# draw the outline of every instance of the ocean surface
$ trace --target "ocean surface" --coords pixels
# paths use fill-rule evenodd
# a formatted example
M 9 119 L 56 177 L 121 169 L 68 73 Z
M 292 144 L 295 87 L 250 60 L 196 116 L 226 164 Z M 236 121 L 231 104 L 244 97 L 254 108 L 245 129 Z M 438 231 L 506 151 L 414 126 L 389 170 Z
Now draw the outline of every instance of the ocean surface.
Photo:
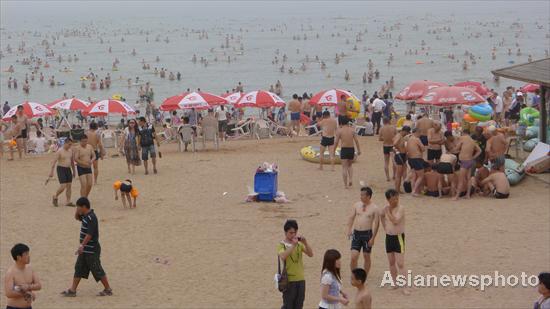
M 189 88 L 220 94 L 232 89 L 240 80 L 246 91 L 268 88 L 279 80 L 283 87 L 283 99 L 288 100 L 293 93 L 313 93 L 330 88 L 347 89 L 360 96 L 365 89 L 370 95 L 393 76 L 395 81 L 394 95 L 410 81 L 425 79 L 453 83 L 468 80 L 485 81 L 489 87 L 501 91 L 508 85 L 521 86 L 520 82 L 502 79 L 496 84 L 490 71 L 514 64 L 547 57 L 550 41 L 550 1 L 544 1 L 317 1 L 215 1 L 193 2 L 161 1 L 156 2 L 126 1 L 71 2 L 67 1 L 1 1 L 0 69 L 0 100 L 15 105 L 27 100 L 46 104 L 66 94 L 84 99 L 100 100 L 120 93 L 131 105 L 137 101 L 138 86 L 128 87 L 127 79 L 139 77 L 140 85 L 148 81 L 154 90 L 156 104 Z M 91 71 L 103 78 L 109 73 L 112 80 L 111 89 L 91 91 L 88 80 L 85 90 L 81 88 L 81 77 Z M 30 80 L 32 66 L 20 64 L 22 60 L 33 55 L 48 62 L 50 67 L 41 66 L 34 81 Z M 183 75 L 181 81 L 169 81 L 153 74 L 154 67 Z M 381 75 L 371 83 L 363 83 L 362 76 L 368 69 L 369 59 Z M 48 42 L 55 57 L 46 57 L 43 40 Z M 18 79 L 18 89 L 8 89 L 9 77 Z M 50 87 L 47 80 L 52 76 L 65 85 Z M 30 93 L 26 95 L 22 89 L 26 75 L 29 79 Z M 77 55 L 79 62 L 67 62 L 68 55 Z M 119 59 L 118 72 L 111 69 L 115 59 Z M 475 55 L 475 64 L 465 55 L 466 51 Z M 342 53 L 346 55 L 336 65 L 335 56 Z M 150 65 L 150 70 L 142 70 L 142 60 Z M 327 64 L 323 71 L 315 56 Z M 14 65 L 15 73 L 4 72 L 10 65 Z M 38 79 L 40 71 L 46 76 L 42 84 Z M 201 56 L 209 62 L 207 66 L 200 63 Z M 346 69 L 350 75 L 349 82 L 344 79 Z M 465 59 L 469 70 L 461 69 Z M 279 59 L 279 64 L 272 64 L 276 55 Z M 286 67 L 284 73 L 279 70 L 282 64 Z M 294 74 L 287 73 L 290 67 L 294 68 Z M 391 53 L 394 61 L 387 65 Z M 17 51 L 23 43 L 25 51 Z M 195 53 L 198 62 L 191 62 Z M 449 59 L 449 54 L 454 54 L 455 60 Z M 59 72 L 67 67 L 71 72 Z M 494 47 L 496 59 L 491 56 Z M 411 56 L 404 53 L 412 49 Z M 63 62 L 56 60 L 61 54 Z M 288 57 L 284 64 L 283 55 Z M 516 55 L 519 47 L 521 55 Z

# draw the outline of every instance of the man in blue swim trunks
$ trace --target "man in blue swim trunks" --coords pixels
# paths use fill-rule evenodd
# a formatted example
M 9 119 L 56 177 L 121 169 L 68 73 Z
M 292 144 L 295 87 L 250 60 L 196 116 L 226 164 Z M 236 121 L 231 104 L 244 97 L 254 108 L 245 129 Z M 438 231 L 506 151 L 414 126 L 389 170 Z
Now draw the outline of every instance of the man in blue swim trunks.
M 292 99 L 292 100 L 288 102 L 288 109 L 290 112 L 291 126 L 291 130 L 295 131 L 297 136 L 299 136 L 300 128 L 300 118 L 302 111 L 302 105 L 299 101 L 298 98 L 299 98 L 297 94 L 293 94 Z

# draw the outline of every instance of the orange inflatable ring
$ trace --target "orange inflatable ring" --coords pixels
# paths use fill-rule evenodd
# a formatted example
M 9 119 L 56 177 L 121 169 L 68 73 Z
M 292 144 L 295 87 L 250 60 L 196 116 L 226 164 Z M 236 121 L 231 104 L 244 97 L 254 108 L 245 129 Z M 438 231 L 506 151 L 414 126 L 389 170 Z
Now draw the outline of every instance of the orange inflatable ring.
M 114 181 L 113 187 L 115 190 L 119 190 L 121 186 L 122 182 L 120 181 L 116 181 L 115 183 Z
M 130 191 L 130 195 L 134 198 L 138 197 L 139 196 L 139 192 L 136 188 L 132 188 L 131 193 Z
M 473 123 L 477 123 L 478 121 L 469 114 L 465 114 L 463 118 L 464 121 Z

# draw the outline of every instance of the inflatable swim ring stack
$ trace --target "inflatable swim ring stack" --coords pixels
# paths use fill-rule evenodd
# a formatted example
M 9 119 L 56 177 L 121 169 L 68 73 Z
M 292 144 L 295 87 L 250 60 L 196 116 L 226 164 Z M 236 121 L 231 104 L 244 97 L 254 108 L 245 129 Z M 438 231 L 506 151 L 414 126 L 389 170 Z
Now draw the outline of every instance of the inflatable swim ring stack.
M 303 147 L 300 151 L 301 158 L 309 162 L 315 163 L 319 163 L 320 161 L 320 147 L 318 146 L 305 146 L 307 147 Z M 340 153 L 340 148 L 335 149 L 335 164 L 341 164 Z M 330 158 L 328 148 L 325 150 L 323 162 L 326 163 L 330 164 Z
M 469 108 L 468 113 L 469 118 L 473 119 L 475 121 L 468 121 L 470 119 L 467 119 L 466 114 L 464 118 L 466 121 L 470 122 L 487 121 L 491 119 L 491 115 L 493 111 L 491 106 L 490 105 L 486 103 L 481 103 L 483 104 L 478 104 L 473 106 Z
M 528 126 L 533 126 L 535 122 L 535 120 L 539 118 L 540 116 L 540 112 L 534 108 L 530 107 L 524 107 L 520 112 L 520 124 L 522 124 Z

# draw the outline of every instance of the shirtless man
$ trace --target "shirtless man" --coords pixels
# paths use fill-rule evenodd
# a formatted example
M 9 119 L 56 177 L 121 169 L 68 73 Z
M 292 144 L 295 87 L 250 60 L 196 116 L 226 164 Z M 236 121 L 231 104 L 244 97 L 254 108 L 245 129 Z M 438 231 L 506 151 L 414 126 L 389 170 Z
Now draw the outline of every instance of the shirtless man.
M 350 121 L 349 120 L 347 116 L 348 110 L 348 106 L 346 101 L 346 97 L 345 95 L 341 95 L 340 100 L 339 99 L 337 103 L 338 117 L 338 122 L 339 126 L 343 126 L 348 124 L 347 123 Z M 348 120 L 345 125 L 344 123 L 345 118 L 346 119 Z
M 428 130 L 432 128 L 433 126 L 433 121 L 429 118 L 427 114 L 424 114 L 420 116 L 419 115 L 416 121 L 415 127 L 419 132 L 420 139 L 422 143 L 424 146 L 428 146 Z
M 490 171 L 485 166 L 478 162 L 476 162 L 476 170 L 474 176 L 471 177 L 471 190 L 476 191 L 470 193 L 473 194 L 476 192 L 483 192 L 483 186 L 481 185 L 482 181 L 490 175 Z
M 364 270 L 360 268 L 352 269 L 352 275 L 351 284 L 357 289 L 357 293 L 355 297 L 354 302 L 356 306 L 355 309 L 369 309 L 373 307 L 371 307 L 372 301 L 372 297 L 370 292 L 365 283 L 367 279 L 367 274 Z
M 508 143 L 505 136 L 501 133 L 497 131 L 495 126 L 489 126 L 488 130 L 491 137 L 487 141 L 485 150 L 487 159 L 494 165 L 499 165 L 500 162 L 504 162 L 505 158 L 505 154 L 508 147 Z
M 480 185 L 483 189 L 484 193 L 487 195 L 491 194 L 497 199 L 506 199 L 509 197 L 510 189 L 510 184 L 504 172 L 496 170 L 498 171 L 493 171 L 490 175 L 483 180 Z
M 470 192 L 471 190 L 469 182 L 471 169 L 475 166 L 476 159 L 481 153 L 481 149 L 470 136 L 470 133 L 468 129 L 464 129 L 462 133 L 453 152 L 458 152 L 460 167 L 457 184 L 457 191 L 455 194 L 454 200 L 458 200 L 462 196 L 470 197 Z
M 406 148 L 407 160 L 410 167 L 414 172 L 413 176 L 411 180 L 412 188 L 412 195 L 418 198 L 424 179 L 424 166 L 423 153 L 425 148 L 420 138 L 421 137 L 420 132 L 417 128 L 413 129 L 413 133 L 408 140 L 406 144 Z
M 401 193 L 401 184 L 402 178 L 406 175 L 407 169 L 407 159 L 405 141 L 406 141 L 405 137 L 409 135 L 412 129 L 408 126 L 403 126 L 400 132 L 394 136 L 393 141 L 394 153 L 395 151 L 394 160 L 396 168 L 395 179 L 394 185 L 397 192 Z
M 449 193 L 450 188 L 447 184 L 443 175 L 437 172 L 437 164 L 427 164 L 424 170 L 424 182 L 426 190 L 425 195 L 433 197 L 438 197 L 440 198 Z
M 361 250 L 363 250 L 364 264 L 364 269 L 368 275 L 371 265 L 370 254 L 379 228 L 378 207 L 371 201 L 372 195 L 372 189 L 369 187 L 362 187 L 360 191 L 360 197 L 361 201 L 354 204 L 352 211 L 348 219 L 347 229 L 346 233 L 347 237 L 351 239 L 351 257 L 350 268 L 352 271 L 357 268 L 358 261 Z
M 53 195 L 52 200 L 53 205 L 56 207 L 58 206 L 58 197 L 64 190 L 66 193 L 66 206 L 75 206 L 71 201 L 71 186 L 73 178 L 73 175 L 75 175 L 75 168 L 72 147 L 72 139 L 66 139 L 62 147 L 56 153 L 55 158 L 52 163 L 51 170 L 48 178 L 52 178 L 54 174 L 54 169 L 57 164 L 57 175 L 60 185 L 55 194 Z
M 322 170 L 324 158 L 325 148 L 328 147 L 332 170 L 334 172 L 334 157 L 335 153 L 334 140 L 337 127 L 337 121 L 331 117 L 329 111 L 323 111 L 323 118 L 318 123 L 322 130 L 320 148 L 320 164 L 319 169 Z
M 390 181 L 389 172 L 389 162 L 392 161 L 393 144 L 393 140 L 397 133 L 396 127 L 390 123 L 390 119 L 384 117 L 383 122 L 383 126 L 379 132 L 379 141 L 383 142 L 384 166 L 387 181 Z M 395 179 L 395 164 L 392 164 L 392 178 Z
M 11 250 L 11 255 L 15 262 L 13 266 L 9 267 L 6 273 L 4 283 L 4 293 L 7 299 L 7 309 L 16 309 L 31 308 L 32 304 L 36 297 L 33 291 L 37 291 L 41 289 L 41 284 L 37 275 L 29 265 L 30 261 L 30 249 L 26 244 L 18 243 Z
M 343 120 L 343 123 L 340 123 L 341 127 L 337 132 L 335 144 L 336 149 L 341 141 L 341 148 L 340 153 L 344 184 L 346 189 L 352 185 L 353 173 L 352 164 L 355 157 L 355 151 L 354 144 L 357 148 L 357 155 L 361 155 L 359 143 L 354 128 L 349 125 L 349 120 L 346 116 Z
M 406 276 L 405 263 L 404 264 L 405 242 L 405 214 L 403 206 L 399 204 L 399 194 L 395 189 L 390 189 L 385 192 L 385 194 L 388 204 L 380 210 L 379 214 L 381 223 L 385 231 L 386 235 L 385 242 L 390 271 L 393 281 L 396 282 L 396 277 L 398 273 L 404 277 Z M 402 291 L 406 295 L 410 294 L 407 288 Z
M 89 129 L 86 133 L 88 140 L 88 144 L 92 146 L 95 155 L 95 159 L 93 163 L 93 172 L 94 184 L 97 184 L 97 181 L 99 173 L 98 164 L 98 160 L 103 158 L 104 149 L 101 141 L 100 134 L 97 132 L 98 128 L 98 124 L 95 122 L 90 122 Z
M 431 163 L 438 163 L 442 154 L 442 146 L 445 142 L 444 134 L 441 130 L 441 123 L 437 121 L 433 123 L 433 128 L 428 129 L 427 133 L 428 143 L 427 157 L 427 161 Z
M 299 136 L 300 130 L 300 118 L 302 110 L 302 106 L 300 102 L 298 100 L 298 95 L 293 93 L 292 100 L 288 102 L 288 110 L 290 111 L 291 125 L 291 131 L 295 131 L 297 136 Z
M 28 139 L 31 122 L 23 112 L 23 106 L 19 105 L 15 114 L 16 118 L 15 123 L 16 123 L 14 135 L 16 139 L 18 155 L 19 159 L 23 158 L 22 157 L 22 153 L 27 153 L 27 148 L 26 143 Z
M 81 197 L 88 197 L 91 190 L 93 184 L 92 169 L 93 163 L 95 160 L 95 154 L 92 146 L 88 144 L 88 140 L 87 135 L 83 135 L 80 141 L 79 145 L 74 151 L 74 160 L 77 166 L 77 170 L 81 186 L 80 193 Z
M 450 186 L 450 196 L 454 196 L 457 184 L 455 172 L 457 164 L 457 158 L 455 154 L 450 153 L 446 153 L 441 156 L 439 163 L 437 165 L 437 172 L 443 177 L 448 176 L 446 181 Z

